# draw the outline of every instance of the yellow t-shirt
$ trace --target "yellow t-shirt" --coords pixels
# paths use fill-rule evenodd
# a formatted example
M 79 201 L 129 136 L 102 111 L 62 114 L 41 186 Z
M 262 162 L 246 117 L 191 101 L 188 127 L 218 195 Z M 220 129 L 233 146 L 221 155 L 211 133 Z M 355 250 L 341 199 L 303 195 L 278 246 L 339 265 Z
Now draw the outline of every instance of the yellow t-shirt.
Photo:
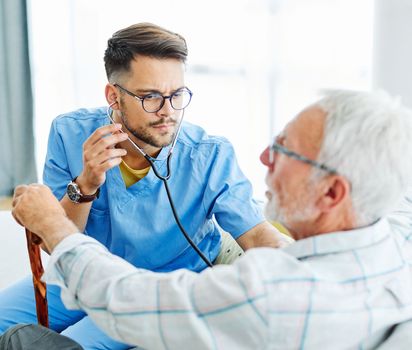
M 150 169 L 150 166 L 146 168 L 142 169 L 134 169 L 130 168 L 122 159 L 122 161 L 119 166 L 120 168 L 121 174 L 127 188 L 134 184 L 143 178 L 147 175 Z
M 290 233 L 289 232 L 280 222 L 270 221 L 271 224 L 282 233 L 290 237 L 291 237 Z

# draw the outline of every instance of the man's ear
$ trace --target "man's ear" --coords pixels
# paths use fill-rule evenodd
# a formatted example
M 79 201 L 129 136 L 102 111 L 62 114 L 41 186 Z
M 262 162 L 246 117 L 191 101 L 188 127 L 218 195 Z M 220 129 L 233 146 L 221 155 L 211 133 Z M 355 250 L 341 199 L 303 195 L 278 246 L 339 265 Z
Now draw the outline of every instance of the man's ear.
M 322 194 L 317 203 L 318 208 L 323 212 L 328 212 L 346 200 L 350 194 L 350 185 L 348 181 L 344 177 L 337 175 L 332 175 L 324 180 L 325 182 L 323 188 Z
M 109 83 L 107 83 L 105 89 L 105 94 L 106 100 L 109 105 L 112 109 L 118 109 L 117 102 L 118 104 L 117 95 L 117 90 L 115 86 Z

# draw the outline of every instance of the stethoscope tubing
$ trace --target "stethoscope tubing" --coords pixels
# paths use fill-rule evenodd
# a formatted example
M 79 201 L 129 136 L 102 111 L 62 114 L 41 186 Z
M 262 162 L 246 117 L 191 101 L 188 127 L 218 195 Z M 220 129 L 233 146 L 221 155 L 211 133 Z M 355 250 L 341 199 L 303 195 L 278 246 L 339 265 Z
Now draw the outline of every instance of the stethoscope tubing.
M 207 266 L 212 267 L 213 265 L 210 261 L 197 246 L 193 241 L 184 228 L 180 220 L 172 198 L 168 184 L 168 180 L 170 179 L 171 175 L 171 168 L 170 164 L 172 155 L 179 135 L 181 130 L 184 113 L 183 109 L 183 114 L 181 118 L 174 138 L 172 142 L 166 158 L 162 159 L 158 159 L 154 158 L 149 155 L 140 147 L 132 140 L 128 137 L 129 142 L 134 146 L 138 152 L 144 156 L 151 166 L 156 177 L 162 181 L 164 185 L 173 216 L 181 232 L 187 241 L 200 257 L 206 264 Z M 155 161 L 163 161 L 166 160 L 166 174 L 164 175 L 160 174 L 156 166 L 155 165 Z M 115 123 L 112 117 L 110 112 L 112 104 L 107 107 L 107 115 L 111 123 Z M 119 130 L 123 133 L 125 131 Z

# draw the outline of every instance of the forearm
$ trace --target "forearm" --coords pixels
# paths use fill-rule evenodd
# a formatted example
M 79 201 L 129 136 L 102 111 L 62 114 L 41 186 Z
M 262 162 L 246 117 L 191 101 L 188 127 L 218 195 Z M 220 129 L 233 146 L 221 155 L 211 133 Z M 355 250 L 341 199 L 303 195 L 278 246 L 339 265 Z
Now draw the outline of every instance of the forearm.
M 293 240 L 280 232 L 271 224 L 265 221 L 257 225 L 236 239 L 239 245 L 245 250 L 258 247 L 266 247 L 279 248 L 288 245 L 293 242 Z
M 258 311 L 265 304 L 261 299 L 265 289 L 251 269 L 254 269 L 253 264 L 244 263 L 239 269 L 233 265 L 206 270 L 200 274 L 185 270 L 180 270 L 169 273 L 156 273 L 136 268 L 125 261 L 109 253 L 105 248 L 89 237 L 81 235 L 74 235 L 57 246 L 45 274 L 46 281 L 62 286 L 62 300 L 68 308 L 82 308 L 99 327 L 112 337 L 126 343 L 152 349 L 177 348 L 209 349 L 219 346 L 222 340 L 228 348 L 263 348 L 262 340 L 266 331 L 265 325 L 261 320 L 266 315 L 265 311 Z M 235 337 L 230 337 L 235 323 L 240 333 Z M 253 297 L 251 301 L 245 293 L 244 284 Z M 216 339 L 215 334 L 223 335 Z M 251 302 L 256 304 L 250 308 Z M 239 311 L 242 316 L 239 320 Z
M 163 313 L 167 315 L 170 311 L 170 318 L 175 318 L 191 331 L 191 340 L 198 338 L 205 331 L 203 322 L 196 321 L 195 313 L 191 304 L 190 293 L 191 277 L 197 275 L 192 272 L 179 271 L 172 274 L 162 274 L 138 269 L 120 258 L 111 254 L 102 246 L 88 237 L 84 237 L 88 242 L 63 254 L 57 261 L 55 255 L 59 253 L 59 246 L 53 255 L 45 275 L 46 281 L 53 284 L 59 284 L 62 288 L 62 297 L 64 304 L 70 308 L 82 308 L 99 327 L 112 337 L 126 343 L 152 349 L 164 349 L 164 340 L 173 348 L 173 342 L 180 342 L 178 333 L 164 338 L 165 329 L 159 329 L 159 319 Z M 59 278 L 53 279 L 56 271 L 61 272 L 64 279 L 64 285 L 60 284 Z M 201 349 L 209 349 L 213 344 L 209 338 L 206 344 L 197 348 Z M 170 310 L 158 310 L 165 304 L 170 305 Z M 175 321 L 167 324 L 167 329 L 174 327 Z M 196 343 L 201 345 L 204 340 L 197 339 Z M 52 271 L 54 263 L 56 270 Z M 200 331 L 196 325 L 200 325 Z
M 79 203 L 74 203 L 65 195 L 60 202 L 65 211 L 67 216 L 77 227 L 79 232 L 84 232 L 90 212 L 91 207 L 93 202 Z
M 44 229 L 34 232 L 42 238 L 42 244 L 49 253 L 53 251 L 56 246 L 65 238 L 70 235 L 78 232 L 78 228 L 66 217 L 62 216 L 61 217 L 53 216 L 47 216 L 43 219 L 43 223 Z

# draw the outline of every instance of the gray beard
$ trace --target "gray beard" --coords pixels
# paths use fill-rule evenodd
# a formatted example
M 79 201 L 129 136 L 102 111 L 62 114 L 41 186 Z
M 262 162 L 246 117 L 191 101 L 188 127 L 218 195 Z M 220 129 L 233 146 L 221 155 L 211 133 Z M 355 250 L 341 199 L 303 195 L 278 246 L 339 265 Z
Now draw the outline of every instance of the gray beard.
M 279 201 L 276 193 L 273 193 L 271 200 L 266 203 L 265 208 L 265 215 L 268 220 L 274 222 L 279 222 L 283 225 L 288 228 L 289 224 L 293 222 L 296 223 L 301 223 L 306 221 L 312 217 L 314 208 L 310 202 L 301 197 L 299 200 L 290 199 L 286 199 L 285 203 L 288 203 L 288 207 L 283 208 L 279 205 Z M 306 194 L 307 196 L 310 194 Z
M 269 221 L 282 223 L 284 226 L 285 222 L 285 217 L 282 212 L 282 211 L 279 206 L 278 198 L 277 198 L 276 194 L 272 194 L 272 196 L 271 200 L 268 200 L 265 206 L 264 211 L 265 216 Z

